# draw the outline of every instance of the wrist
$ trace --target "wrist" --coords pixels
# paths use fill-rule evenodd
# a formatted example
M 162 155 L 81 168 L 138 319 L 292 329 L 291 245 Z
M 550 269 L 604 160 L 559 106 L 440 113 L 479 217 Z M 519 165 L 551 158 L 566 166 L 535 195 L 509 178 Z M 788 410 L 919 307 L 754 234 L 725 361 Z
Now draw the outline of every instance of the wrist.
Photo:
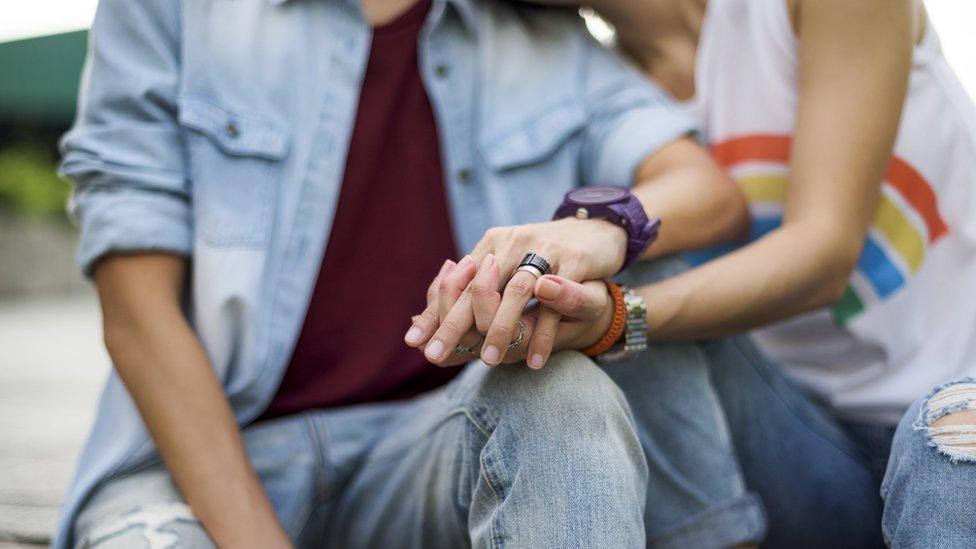
M 578 234 L 582 232 L 586 234 L 585 249 L 589 259 L 587 263 L 589 267 L 583 275 L 582 280 L 598 280 L 614 276 L 620 271 L 625 261 L 627 254 L 629 239 L 627 231 L 622 227 L 608 220 L 600 218 L 583 219 L 568 217 L 556 222 L 571 225 L 580 224 L 581 231 L 569 230 L 567 234 Z

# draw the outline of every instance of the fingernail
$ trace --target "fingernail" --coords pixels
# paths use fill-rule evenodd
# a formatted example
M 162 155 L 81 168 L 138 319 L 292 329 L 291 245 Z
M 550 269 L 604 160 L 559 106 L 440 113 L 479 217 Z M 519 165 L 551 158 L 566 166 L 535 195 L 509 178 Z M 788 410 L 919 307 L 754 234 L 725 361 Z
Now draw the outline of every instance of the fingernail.
M 414 344 L 419 342 L 422 333 L 420 328 L 416 326 L 412 326 L 408 331 L 405 336 L 405 340 L 409 343 Z
M 544 363 L 544 359 L 543 355 L 537 353 L 532 355 L 528 363 L 530 367 L 537 369 L 541 368 Z
M 488 346 L 483 349 L 481 356 L 485 363 L 492 364 L 492 365 L 497 364 L 500 360 L 500 352 L 498 348 L 494 346 Z
M 494 262 L 495 258 L 493 254 L 489 253 L 485 257 L 482 262 L 480 269 L 485 269 L 491 266 Z
M 434 339 L 426 348 L 426 353 L 427 357 L 433 360 L 440 360 L 442 355 L 444 351 L 444 344 L 439 340 Z
M 561 290 L 561 286 L 554 280 L 544 277 L 537 282 L 536 293 L 537 297 L 548 300 L 553 300 L 557 298 Z
M 473 263 L 473 259 L 470 255 L 466 255 L 458 262 L 457 267 L 459 268 L 463 268 Z

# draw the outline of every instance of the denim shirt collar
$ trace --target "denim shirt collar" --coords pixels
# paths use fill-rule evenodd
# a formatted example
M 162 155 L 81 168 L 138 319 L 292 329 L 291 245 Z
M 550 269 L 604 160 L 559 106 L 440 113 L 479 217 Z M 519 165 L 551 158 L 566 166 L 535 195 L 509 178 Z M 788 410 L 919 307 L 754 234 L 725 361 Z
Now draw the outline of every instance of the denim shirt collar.
M 475 7 L 472 5 L 474 0 L 433 0 L 434 8 L 439 3 L 453 4 L 460 15 L 461 20 L 467 31 L 472 32 L 476 29 L 476 18 Z M 360 9 L 360 0 L 337 0 L 347 4 L 357 10 Z M 291 0 L 267 0 L 270 5 L 279 6 Z

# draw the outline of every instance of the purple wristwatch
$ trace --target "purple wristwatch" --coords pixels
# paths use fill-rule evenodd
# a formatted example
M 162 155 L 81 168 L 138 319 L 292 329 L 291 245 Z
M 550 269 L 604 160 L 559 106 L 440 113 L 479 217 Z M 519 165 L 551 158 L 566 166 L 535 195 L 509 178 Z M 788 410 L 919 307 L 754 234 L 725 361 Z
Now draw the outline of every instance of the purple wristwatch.
M 661 222 L 660 218 L 648 219 L 643 207 L 627 188 L 612 186 L 602 186 L 600 187 L 583 187 L 566 193 L 562 205 L 555 211 L 554 220 L 569 217 L 575 217 L 581 219 L 604 219 L 621 227 L 627 232 L 628 238 L 626 256 L 621 270 L 625 269 L 644 253 L 649 245 L 656 239 Z

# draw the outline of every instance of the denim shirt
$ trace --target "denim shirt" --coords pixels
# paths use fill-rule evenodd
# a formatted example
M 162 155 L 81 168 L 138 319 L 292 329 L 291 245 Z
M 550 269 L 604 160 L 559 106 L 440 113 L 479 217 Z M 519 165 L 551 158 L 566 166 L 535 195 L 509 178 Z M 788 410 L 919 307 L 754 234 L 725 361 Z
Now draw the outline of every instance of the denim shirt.
M 98 7 L 75 127 L 62 139 L 63 172 L 76 183 L 71 208 L 81 228 L 79 262 L 88 275 L 96 259 L 111 252 L 155 250 L 187 256 L 193 263 L 186 311 L 242 425 L 259 415 L 274 395 L 299 332 L 334 216 L 372 34 L 355 0 L 102 0 Z M 659 147 L 693 130 L 691 121 L 640 75 L 590 37 L 576 13 L 528 9 L 523 12 L 495 0 L 434 0 L 418 44 L 422 77 L 436 116 L 455 240 L 468 251 L 489 227 L 541 221 L 549 216 L 568 189 L 587 184 L 631 185 L 636 166 Z M 113 473 L 156 458 L 151 438 L 121 381 L 113 372 L 101 398 L 97 418 L 63 509 L 56 547 L 68 545 L 73 516 L 93 488 Z M 399 167 L 390 165 L 387 172 L 394 183 Z M 396 200 L 395 190 L 374 200 Z

